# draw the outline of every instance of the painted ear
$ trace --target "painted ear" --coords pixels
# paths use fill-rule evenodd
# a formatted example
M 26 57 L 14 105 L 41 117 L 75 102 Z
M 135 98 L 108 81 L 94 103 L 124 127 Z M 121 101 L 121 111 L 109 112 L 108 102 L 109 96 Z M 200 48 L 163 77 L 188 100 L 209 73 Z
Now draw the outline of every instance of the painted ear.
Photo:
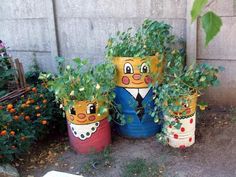
M 87 107 L 87 114 L 95 114 L 96 112 L 96 103 L 90 103 L 92 104 L 88 104 Z
M 70 107 L 69 113 L 73 115 L 76 115 L 76 112 L 73 106 L 71 109 Z

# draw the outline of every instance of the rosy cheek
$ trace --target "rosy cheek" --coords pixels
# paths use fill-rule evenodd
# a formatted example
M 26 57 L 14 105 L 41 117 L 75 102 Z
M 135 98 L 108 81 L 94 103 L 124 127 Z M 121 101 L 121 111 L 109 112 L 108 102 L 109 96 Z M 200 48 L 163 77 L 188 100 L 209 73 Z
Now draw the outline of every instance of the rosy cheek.
M 144 79 L 146 84 L 150 84 L 152 82 L 152 78 L 150 76 L 146 76 L 145 79 Z
M 187 114 L 190 114 L 191 113 L 191 109 L 189 108 L 187 108 L 186 111 Z
M 87 118 L 91 121 L 93 121 L 97 118 L 93 115 L 91 116 L 90 116 Z
M 72 115 L 71 116 L 70 114 L 70 118 L 73 122 L 74 118 Z
M 122 83 L 126 85 L 128 85 L 130 83 L 130 79 L 126 76 L 123 76 L 122 79 Z

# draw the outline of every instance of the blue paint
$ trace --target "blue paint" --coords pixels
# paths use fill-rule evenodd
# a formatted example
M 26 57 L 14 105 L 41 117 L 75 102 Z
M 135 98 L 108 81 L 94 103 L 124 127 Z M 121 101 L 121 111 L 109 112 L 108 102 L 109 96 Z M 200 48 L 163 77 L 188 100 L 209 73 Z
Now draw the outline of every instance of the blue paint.
M 116 128 L 117 128 L 118 133 L 122 135 L 123 136 L 133 138 L 144 138 L 152 136 L 161 131 L 161 125 L 154 122 L 154 121 L 150 114 L 150 111 L 154 109 L 153 94 L 152 90 L 151 88 L 145 97 L 142 102 L 142 104 L 144 108 L 144 114 L 141 119 L 138 117 L 136 111 L 137 103 L 134 97 L 124 88 L 120 87 L 116 87 L 115 90 L 116 97 L 115 100 L 116 104 L 120 105 L 122 108 L 122 112 L 121 112 L 125 117 L 126 122 L 127 120 L 131 119 L 129 123 L 128 121 L 125 125 L 121 125 L 117 124 Z

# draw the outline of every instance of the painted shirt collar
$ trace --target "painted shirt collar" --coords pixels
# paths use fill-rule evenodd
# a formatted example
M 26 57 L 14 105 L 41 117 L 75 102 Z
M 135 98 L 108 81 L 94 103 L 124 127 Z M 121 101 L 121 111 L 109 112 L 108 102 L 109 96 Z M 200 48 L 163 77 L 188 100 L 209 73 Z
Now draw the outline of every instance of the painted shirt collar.
M 139 92 L 141 96 L 143 98 L 145 98 L 145 97 L 149 91 L 151 89 L 149 88 L 124 88 L 133 96 L 136 100 L 136 98 Z

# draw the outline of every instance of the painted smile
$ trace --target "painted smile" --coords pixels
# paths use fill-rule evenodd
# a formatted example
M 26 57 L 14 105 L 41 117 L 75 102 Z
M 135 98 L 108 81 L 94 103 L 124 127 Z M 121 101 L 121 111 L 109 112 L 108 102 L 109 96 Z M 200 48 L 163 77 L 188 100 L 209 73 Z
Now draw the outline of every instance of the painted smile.
M 76 120 L 80 123 L 82 123 L 86 122 L 86 118 L 85 120 L 78 120 L 78 119 Z
M 143 84 L 145 82 L 131 82 L 134 84 Z

